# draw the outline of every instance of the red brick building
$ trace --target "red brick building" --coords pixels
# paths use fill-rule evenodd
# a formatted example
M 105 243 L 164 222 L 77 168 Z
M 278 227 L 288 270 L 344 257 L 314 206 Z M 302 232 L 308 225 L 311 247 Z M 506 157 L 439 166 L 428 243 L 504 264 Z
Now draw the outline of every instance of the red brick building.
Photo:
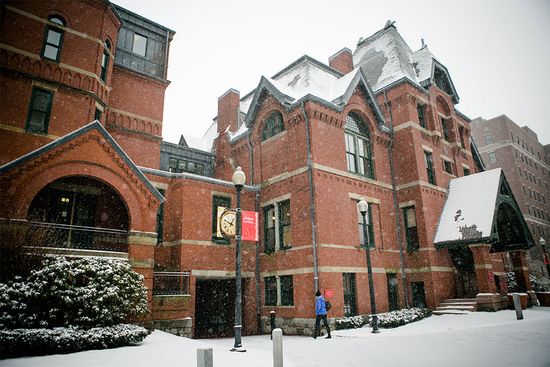
M 356 50 L 343 49 L 329 59 L 329 66 L 305 55 L 270 78 L 262 77 L 257 88 L 243 97 L 232 88 L 218 99 L 218 116 L 201 142 L 183 138 L 176 145 L 161 140 L 168 48 L 174 32 L 107 1 L 3 2 L 0 50 L 1 88 L 17 93 L 3 93 L 0 106 L 0 137 L 2 141 L 0 175 L 2 207 L 0 217 L 45 223 L 65 233 L 61 241 L 52 245 L 60 254 L 126 257 L 145 277 L 151 300 L 151 318 L 158 326 L 197 337 L 232 335 L 235 282 L 235 244 L 220 234 L 218 219 L 219 209 L 235 207 L 235 191 L 230 177 L 238 165 L 247 175 L 241 207 L 260 213 L 260 241 L 242 243 L 243 326 L 245 334 L 265 331 L 270 311 L 276 311 L 277 321 L 288 333 L 312 333 L 314 292 L 317 288 L 332 294 L 332 318 L 370 313 L 365 247 L 370 245 L 377 306 L 380 312 L 411 306 L 436 308 L 444 299 L 479 295 L 481 307 L 500 308 L 506 289 L 501 251 L 514 251 L 514 270 L 524 279 L 525 249 L 533 245 L 530 235 L 521 230 L 511 238 L 496 225 L 490 234 L 450 239 L 434 244 L 438 225 L 450 219 L 441 217 L 451 180 L 480 170 L 470 139 L 470 120 L 454 108 L 459 98 L 447 69 L 424 47 L 414 53 L 391 24 L 358 43 Z M 504 200 L 512 209 L 515 204 L 503 178 L 492 186 L 503 195 L 494 200 L 495 211 Z M 369 203 L 366 240 L 356 206 L 361 197 Z M 490 219 L 523 223 L 513 209 Z M 521 284 L 529 290 L 528 279 Z

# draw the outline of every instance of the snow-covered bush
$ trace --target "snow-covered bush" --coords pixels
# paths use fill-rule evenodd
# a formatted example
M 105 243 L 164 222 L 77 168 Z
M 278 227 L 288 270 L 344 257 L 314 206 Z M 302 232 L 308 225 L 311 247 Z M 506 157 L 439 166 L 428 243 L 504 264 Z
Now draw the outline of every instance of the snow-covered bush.
M 407 324 L 431 316 L 431 310 L 424 308 L 412 308 L 410 309 L 405 309 L 378 314 L 378 326 L 384 328 L 392 328 Z M 336 329 L 342 329 L 359 328 L 367 324 L 372 325 L 372 317 L 370 314 L 367 321 L 367 317 L 360 316 L 346 317 L 340 319 L 336 319 Z
M 21 356 L 66 353 L 70 353 L 84 350 L 112 348 L 129 345 L 134 345 L 139 343 L 148 335 L 148 331 L 144 328 L 139 326 L 127 324 L 121 324 L 115 326 L 87 329 L 89 330 L 68 328 L 40 329 L 24 329 L 0 330 L 0 352 L 1 358 L 9 358 Z
M 516 280 L 516 276 L 514 272 L 508 272 L 504 274 L 506 274 L 506 278 L 508 285 L 508 292 L 511 293 L 525 291 L 520 289 L 518 285 Z M 545 288 L 539 278 L 532 274 L 529 274 L 529 277 L 533 291 L 538 292 L 544 292 Z
M 336 329 L 346 329 L 359 328 L 366 324 L 366 323 L 365 319 L 361 316 L 353 316 L 351 317 L 345 317 L 340 319 L 336 319 Z
M 18 277 L 6 284 L 0 284 L 0 328 L 35 328 L 72 327 L 89 328 L 99 326 L 110 326 L 123 322 L 129 316 L 138 316 L 147 312 L 147 298 L 142 276 L 132 270 L 127 262 L 113 259 L 87 258 L 71 260 L 61 257 L 45 258 L 42 269 L 32 271 L 26 280 Z
M 431 311 L 426 308 L 412 308 L 410 309 L 405 309 L 386 313 L 382 313 L 378 314 L 378 323 L 379 327 L 386 328 L 392 328 L 400 326 L 417 321 L 427 317 L 431 316 Z M 369 324 L 373 325 L 372 324 L 372 316 L 369 316 Z

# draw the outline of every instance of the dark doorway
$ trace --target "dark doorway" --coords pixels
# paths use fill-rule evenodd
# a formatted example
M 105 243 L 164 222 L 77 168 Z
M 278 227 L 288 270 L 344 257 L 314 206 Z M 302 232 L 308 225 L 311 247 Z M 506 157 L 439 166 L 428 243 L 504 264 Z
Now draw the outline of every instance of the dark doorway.
M 356 296 L 356 278 L 355 273 L 343 273 L 343 280 L 344 302 L 344 314 L 346 317 L 355 316 L 357 315 Z
M 195 325 L 194 338 L 213 338 L 234 336 L 235 290 L 235 279 L 199 279 L 196 283 Z M 244 282 L 242 288 L 242 294 L 245 295 Z
M 424 282 L 412 282 L 411 285 L 412 295 L 413 307 L 421 308 L 425 308 L 427 307 L 426 302 L 425 291 Z
M 478 291 L 477 279 L 475 269 L 473 255 L 470 249 L 466 246 L 461 246 L 463 247 L 451 248 L 449 251 L 453 264 L 456 270 L 455 277 L 457 290 L 456 295 L 457 298 L 475 298 Z
M 393 273 L 388 273 L 386 274 L 387 278 L 387 285 L 388 293 L 389 309 L 390 311 L 394 311 L 399 309 L 398 287 L 397 274 Z

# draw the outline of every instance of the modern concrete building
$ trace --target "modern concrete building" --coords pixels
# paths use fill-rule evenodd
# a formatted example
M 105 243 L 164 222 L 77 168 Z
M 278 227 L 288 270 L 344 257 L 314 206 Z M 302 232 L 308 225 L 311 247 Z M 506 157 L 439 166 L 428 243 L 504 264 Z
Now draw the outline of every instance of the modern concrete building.
M 545 278 L 546 284 L 550 284 L 547 247 L 540 244 L 547 243 L 550 239 L 550 144 L 544 145 L 539 141 L 536 133 L 527 126 L 521 127 L 505 115 L 501 115 L 490 119 L 477 118 L 472 121 L 472 136 L 475 141 L 486 168 L 490 169 L 498 167 L 503 169 L 528 226 L 536 245 L 530 252 L 530 269 L 535 275 Z

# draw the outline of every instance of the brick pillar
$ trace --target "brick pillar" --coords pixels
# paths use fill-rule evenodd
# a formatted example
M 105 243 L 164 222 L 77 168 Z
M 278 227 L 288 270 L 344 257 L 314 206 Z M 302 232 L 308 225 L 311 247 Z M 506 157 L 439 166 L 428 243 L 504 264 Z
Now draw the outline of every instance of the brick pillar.
M 472 245 L 468 245 L 473 254 L 476 275 L 478 287 L 480 293 L 496 293 L 496 286 L 494 282 L 493 270 L 490 255 L 491 244 L 474 244 Z
M 134 271 L 144 276 L 144 284 L 147 289 L 147 296 L 150 314 L 145 318 L 149 319 L 153 310 L 152 296 L 153 286 L 153 278 L 154 258 L 155 246 L 157 241 L 155 232 L 144 232 L 131 230 L 128 237 L 128 256 L 130 264 Z
M 516 277 L 516 281 L 520 290 L 523 291 L 532 291 L 531 281 L 530 283 L 529 275 L 527 259 L 527 250 L 517 250 L 515 251 L 510 251 L 510 256 L 512 261 L 513 271 Z

